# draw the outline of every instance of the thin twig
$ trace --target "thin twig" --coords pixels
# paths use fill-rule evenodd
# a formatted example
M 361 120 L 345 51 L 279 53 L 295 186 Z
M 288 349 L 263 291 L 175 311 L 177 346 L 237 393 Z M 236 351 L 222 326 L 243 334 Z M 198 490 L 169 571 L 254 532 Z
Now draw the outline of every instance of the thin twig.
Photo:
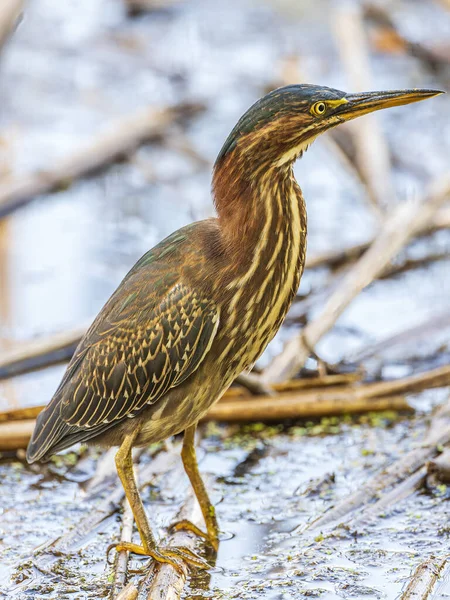
M 68 157 L 61 159 L 49 170 L 35 172 L 16 180 L 6 182 L 0 185 L 0 218 L 7 214 L 30 201 L 37 196 L 65 187 L 76 179 L 94 172 L 128 155 L 141 145 L 162 135 L 167 128 L 181 117 L 197 111 L 202 107 L 198 105 L 181 104 L 170 108 L 148 108 L 121 119 L 105 133 L 98 134 L 96 139 Z
M 392 202 L 396 195 L 391 177 L 391 167 L 388 146 L 375 115 L 369 115 L 365 118 L 350 123 L 348 129 L 352 135 L 356 151 L 356 163 L 363 179 L 366 183 L 373 205 L 377 210 L 379 216 L 381 209 L 385 209 L 387 201 Z M 345 5 L 338 8 L 334 14 L 333 25 L 341 58 L 352 88 L 356 91 L 368 91 L 372 89 L 370 62 L 368 48 L 361 10 L 356 6 Z
M 235 382 L 245 388 L 253 394 L 269 395 L 269 396 L 273 394 L 273 390 L 272 387 L 264 383 L 261 378 L 256 375 L 252 373 L 242 373 L 236 378 Z
M 400 263 L 388 265 L 378 277 L 381 280 L 390 278 L 418 268 L 422 268 L 432 263 L 450 259 L 450 254 L 447 250 L 443 252 L 439 252 L 431 253 L 420 258 L 415 258 L 407 259 Z
M 318 342 L 333 326 L 339 317 L 357 295 L 379 275 L 390 261 L 411 238 L 428 223 L 450 193 L 450 178 L 445 178 L 433 183 L 426 199 L 420 204 L 404 203 L 395 210 L 391 217 L 386 220 L 379 235 L 371 246 L 344 278 L 328 300 L 320 315 L 308 324 L 301 334 L 287 343 L 282 353 L 275 358 L 263 374 L 264 383 L 278 382 L 294 377 L 304 364 L 309 354 L 309 347 L 314 348 Z
M 301 390 L 323 388 L 327 388 L 331 386 L 343 385 L 347 385 L 361 380 L 363 376 L 363 372 L 351 372 L 347 373 L 341 373 L 322 376 L 306 377 L 299 379 L 293 379 L 281 383 L 277 383 L 270 387 L 271 396 L 278 392 L 294 391 Z M 247 386 L 246 388 L 236 387 L 232 387 L 227 390 L 220 400 L 225 401 L 233 399 L 239 396 L 249 396 L 246 392 Z M 241 378 L 237 378 L 234 382 L 241 384 Z M 259 394 L 264 396 L 264 386 Z M 253 389 L 249 389 L 254 394 L 258 393 Z M 0 413 L 0 422 L 2 418 L 2 413 Z

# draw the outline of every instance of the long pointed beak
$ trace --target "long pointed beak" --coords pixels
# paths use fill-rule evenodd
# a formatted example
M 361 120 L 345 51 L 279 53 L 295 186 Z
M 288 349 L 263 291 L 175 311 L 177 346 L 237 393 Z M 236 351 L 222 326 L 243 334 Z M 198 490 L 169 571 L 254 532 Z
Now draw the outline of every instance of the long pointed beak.
M 336 112 L 345 121 L 349 120 L 377 110 L 404 105 L 424 100 L 444 93 L 444 91 L 424 89 L 412 89 L 410 90 L 378 91 L 374 92 L 367 92 L 351 94 L 346 95 L 347 102 L 342 104 Z

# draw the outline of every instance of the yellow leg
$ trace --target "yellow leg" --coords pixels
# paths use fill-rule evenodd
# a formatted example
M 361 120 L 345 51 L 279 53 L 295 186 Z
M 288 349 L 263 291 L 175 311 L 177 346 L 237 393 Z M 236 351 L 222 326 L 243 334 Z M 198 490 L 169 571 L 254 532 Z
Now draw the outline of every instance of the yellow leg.
M 179 521 L 171 527 L 176 530 L 187 529 L 208 540 L 216 551 L 219 544 L 219 530 L 214 507 L 211 502 L 200 474 L 197 461 L 195 447 L 195 438 L 196 424 L 185 430 L 181 455 L 184 467 L 188 476 L 201 509 L 207 529 L 207 533 L 205 533 L 192 523 L 186 520 Z
M 125 438 L 115 457 L 117 471 L 122 483 L 126 496 L 131 507 L 141 540 L 142 546 L 130 543 L 121 543 L 116 546 L 117 551 L 126 550 L 135 553 L 148 556 L 161 563 L 169 563 L 179 571 L 183 572 L 181 561 L 199 568 L 209 568 L 208 564 L 194 552 L 182 546 L 174 547 L 158 548 L 145 512 L 134 475 L 132 456 L 132 450 L 133 444 L 139 432 L 138 428 Z

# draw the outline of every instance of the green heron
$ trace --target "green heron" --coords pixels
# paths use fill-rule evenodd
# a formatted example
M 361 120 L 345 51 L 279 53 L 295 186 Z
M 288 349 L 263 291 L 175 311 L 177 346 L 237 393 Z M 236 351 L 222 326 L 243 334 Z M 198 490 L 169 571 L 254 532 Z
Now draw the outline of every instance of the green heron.
M 107 302 L 80 343 L 51 402 L 40 414 L 26 455 L 29 462 L 45 459 L 79 441 L 119 447 L 116 457 L 117 470 L 135 518 L 142 545 L 121 542 L 116 549 L 139 553 L 180 568 L 182 560 L 199 567 L 206 564 L 194 553 L 184 547 L 158 547 L 147 518 L 133 473 L 132 448 L 157 442 L 184 431 L 181 458 L 200 505 L 206 525 L 206 534 L 185 520 L 175 527 L 190 529 L 206 537 L 217 550 L 219 531 L 215 513 L 198 470 L 194 442 L 197 423 L 242 371 L 251 368 L 279 328 L 298 289 L 305 261 L 307 220 L 304 199 L 293 174 L 293 164 L 319 134 L 342 123 L 379 109 L 407 104 L 435 96 L 442 92 L 418 89 L 349 94 L 331 88 L 312 85 L 292 85 L 273 91 L 258 101 L 241 118 L 223 145 L 213 169 L 213 195 L 218 217 L 187 225 L 166 238 L 137 262 Z

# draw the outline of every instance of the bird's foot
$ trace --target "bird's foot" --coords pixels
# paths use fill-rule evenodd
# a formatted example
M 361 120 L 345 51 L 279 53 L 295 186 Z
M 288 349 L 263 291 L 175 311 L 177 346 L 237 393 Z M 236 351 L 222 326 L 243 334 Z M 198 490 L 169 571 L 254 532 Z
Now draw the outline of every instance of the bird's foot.
M 108 552 L 114 547 L 117 552 L 125 551 L 144 556 L 148 556 L 160 563 L 167 563 L 174 567 L 179 573 L 184 574 L 183 563 L 199 569 L 209 569 L 210 565 L 206 561 L 193 551 L 184 546 L 157 547 L 153 548 L 140 546 L 129 542 L 120 542 L 109 547 Z
M 193 532 L 196 535 L 206 540 L 213 548 L 216 552 L 218 550 L 219 542 L 218 530 L 215 528 L 210 532 L 205 532 L 189 520 L 183 519 L 171 525 L 170 528 L 171 531 L 177 531 L 184 530 Z

